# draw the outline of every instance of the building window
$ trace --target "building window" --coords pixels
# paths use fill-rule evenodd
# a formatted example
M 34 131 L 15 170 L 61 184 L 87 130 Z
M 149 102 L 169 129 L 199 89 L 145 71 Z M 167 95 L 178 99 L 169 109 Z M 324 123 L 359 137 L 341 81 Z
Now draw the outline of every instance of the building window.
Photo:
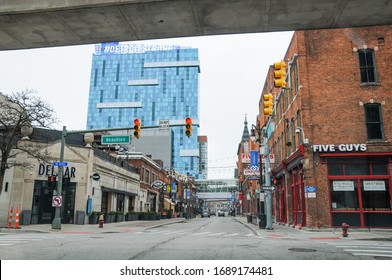
M 364 49 L 358 51 L 359 58 L 359 62 L 361 78 L 361 83 L 376 83 L 377 81 L 376 71 L 375 66 L 374 51 L 370 49 Z
M 366 104 L 364 105 L 365 111 L 366 124 L 367 132 L 367 136 L 368 140 L 383 140 L 384 138 L 383 125 L 382 121 L 381 106 L 380 104 Z
M 96 67 L 94 74 L 94 87 L 98 86 L 97 85 L 97 80 L 98 76 L 97 78 L 98 74 L 98 70 Z
M 118 99 L 118 90 L 119 86 L 117 84 L 115 87 L 115 99 Z
M 102 77 L 105 77 L 105 70 L 106 66 L 106 62 L 104 59 L 103 63 L 102 72 Z
M 119 81 L 120 68 L 120 64 L 118 62 L 117 66 L 116 81 Z

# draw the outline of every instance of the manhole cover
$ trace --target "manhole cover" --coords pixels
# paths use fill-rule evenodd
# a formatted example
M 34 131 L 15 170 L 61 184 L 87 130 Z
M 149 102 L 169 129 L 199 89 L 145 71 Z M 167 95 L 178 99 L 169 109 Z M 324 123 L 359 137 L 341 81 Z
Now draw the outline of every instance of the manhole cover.
M 299 252 L 315 252 L 318 250 L 306 248 L 291 248 L 287 250 L 290 250 L 288 251 Z

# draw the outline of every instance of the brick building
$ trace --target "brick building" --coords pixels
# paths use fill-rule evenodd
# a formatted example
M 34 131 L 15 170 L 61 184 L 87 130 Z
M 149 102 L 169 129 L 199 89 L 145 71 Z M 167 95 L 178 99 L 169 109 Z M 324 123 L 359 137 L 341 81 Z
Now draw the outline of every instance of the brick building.
M 392 59 L 392 26 L 377 26 L 373 27 L 304 31 L 295 32 L 284 58 L 286 65 L 286 88 L 276 88 L 273 83 L 274 79 L 272 65 L 266 80 L 262 94 L 274 93 L 274 115 L 264 116 L 260 105 L 260 128 L 266 125 L 269 117 L 273 125 L 267 127 L 270 151 L 275 155 L 276 161 L 271 166 L 271 177 L 277 179 L 277 189 L 273 194 L 273 214 L 275 222 L 298 227 L 338 227 L 344 222 L 356 227 L 392 227 L 391 187 L 392 133 L 392 96 L 390 92 L 392 85 L 391 77 L 392 71 L 389 63 Z

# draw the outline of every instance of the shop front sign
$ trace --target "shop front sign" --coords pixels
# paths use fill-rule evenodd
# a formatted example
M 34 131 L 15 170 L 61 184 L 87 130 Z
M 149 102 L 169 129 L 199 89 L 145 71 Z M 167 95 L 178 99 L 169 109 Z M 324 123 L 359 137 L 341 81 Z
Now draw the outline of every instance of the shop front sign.
M 366 144 L 337 144 L 339 145 L 331 144 L 318 144 L 316 145 L 312 145 L 312 151 L 315 152 L 364 152 L 368 149 Z

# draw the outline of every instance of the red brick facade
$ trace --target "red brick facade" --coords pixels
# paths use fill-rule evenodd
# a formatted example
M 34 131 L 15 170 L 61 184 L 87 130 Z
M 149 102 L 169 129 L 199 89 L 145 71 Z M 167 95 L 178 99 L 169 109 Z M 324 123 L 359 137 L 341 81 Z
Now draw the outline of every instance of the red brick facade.
M 284 58 L 287 65 L 287 88 L 281 91 L 273 86 L 273 70 L 271 66 L 262 94 L 272 92 L 275 97 L 275 110 L 276 114 L 272 117 L 275 129 L 270 133 L 269 142 L 271 153 L 275 154 L 276 163 L 271 165 L 272 176 L 280 180 L 278 188 L 273 195 L 273 210 L 275 222 L 301 227 L 328 227 L 339 226 L 343 221 L 359 227 L 392 227 L 391 189 L 392 129 L 392 69 L 389 63 L 392 59 L 392 26 L 353 28 L 328 30 L 296 31 Z M 360 53 L 371 57 L 374 64 L 368 64 L 364 71 L 368 76 L 361 76 Z M 366 107 L 371 113 L 380 112 L 381 119 L 377 124 L 367 123 Z M 260 101 L 260 126 L 266 125 L 267 120 L 262 111 L 262 95 Z M 339 144 L 357 144 L 345 150 L 339 150 Z M 383 136 L 374 138 L 378 131 Z M 371 73 L 375 73 L 375 77 L 372 81 Z M 377 129 L 368 131 L 368 127 Z M 364 82 L 364 77 L 370 78 Z

